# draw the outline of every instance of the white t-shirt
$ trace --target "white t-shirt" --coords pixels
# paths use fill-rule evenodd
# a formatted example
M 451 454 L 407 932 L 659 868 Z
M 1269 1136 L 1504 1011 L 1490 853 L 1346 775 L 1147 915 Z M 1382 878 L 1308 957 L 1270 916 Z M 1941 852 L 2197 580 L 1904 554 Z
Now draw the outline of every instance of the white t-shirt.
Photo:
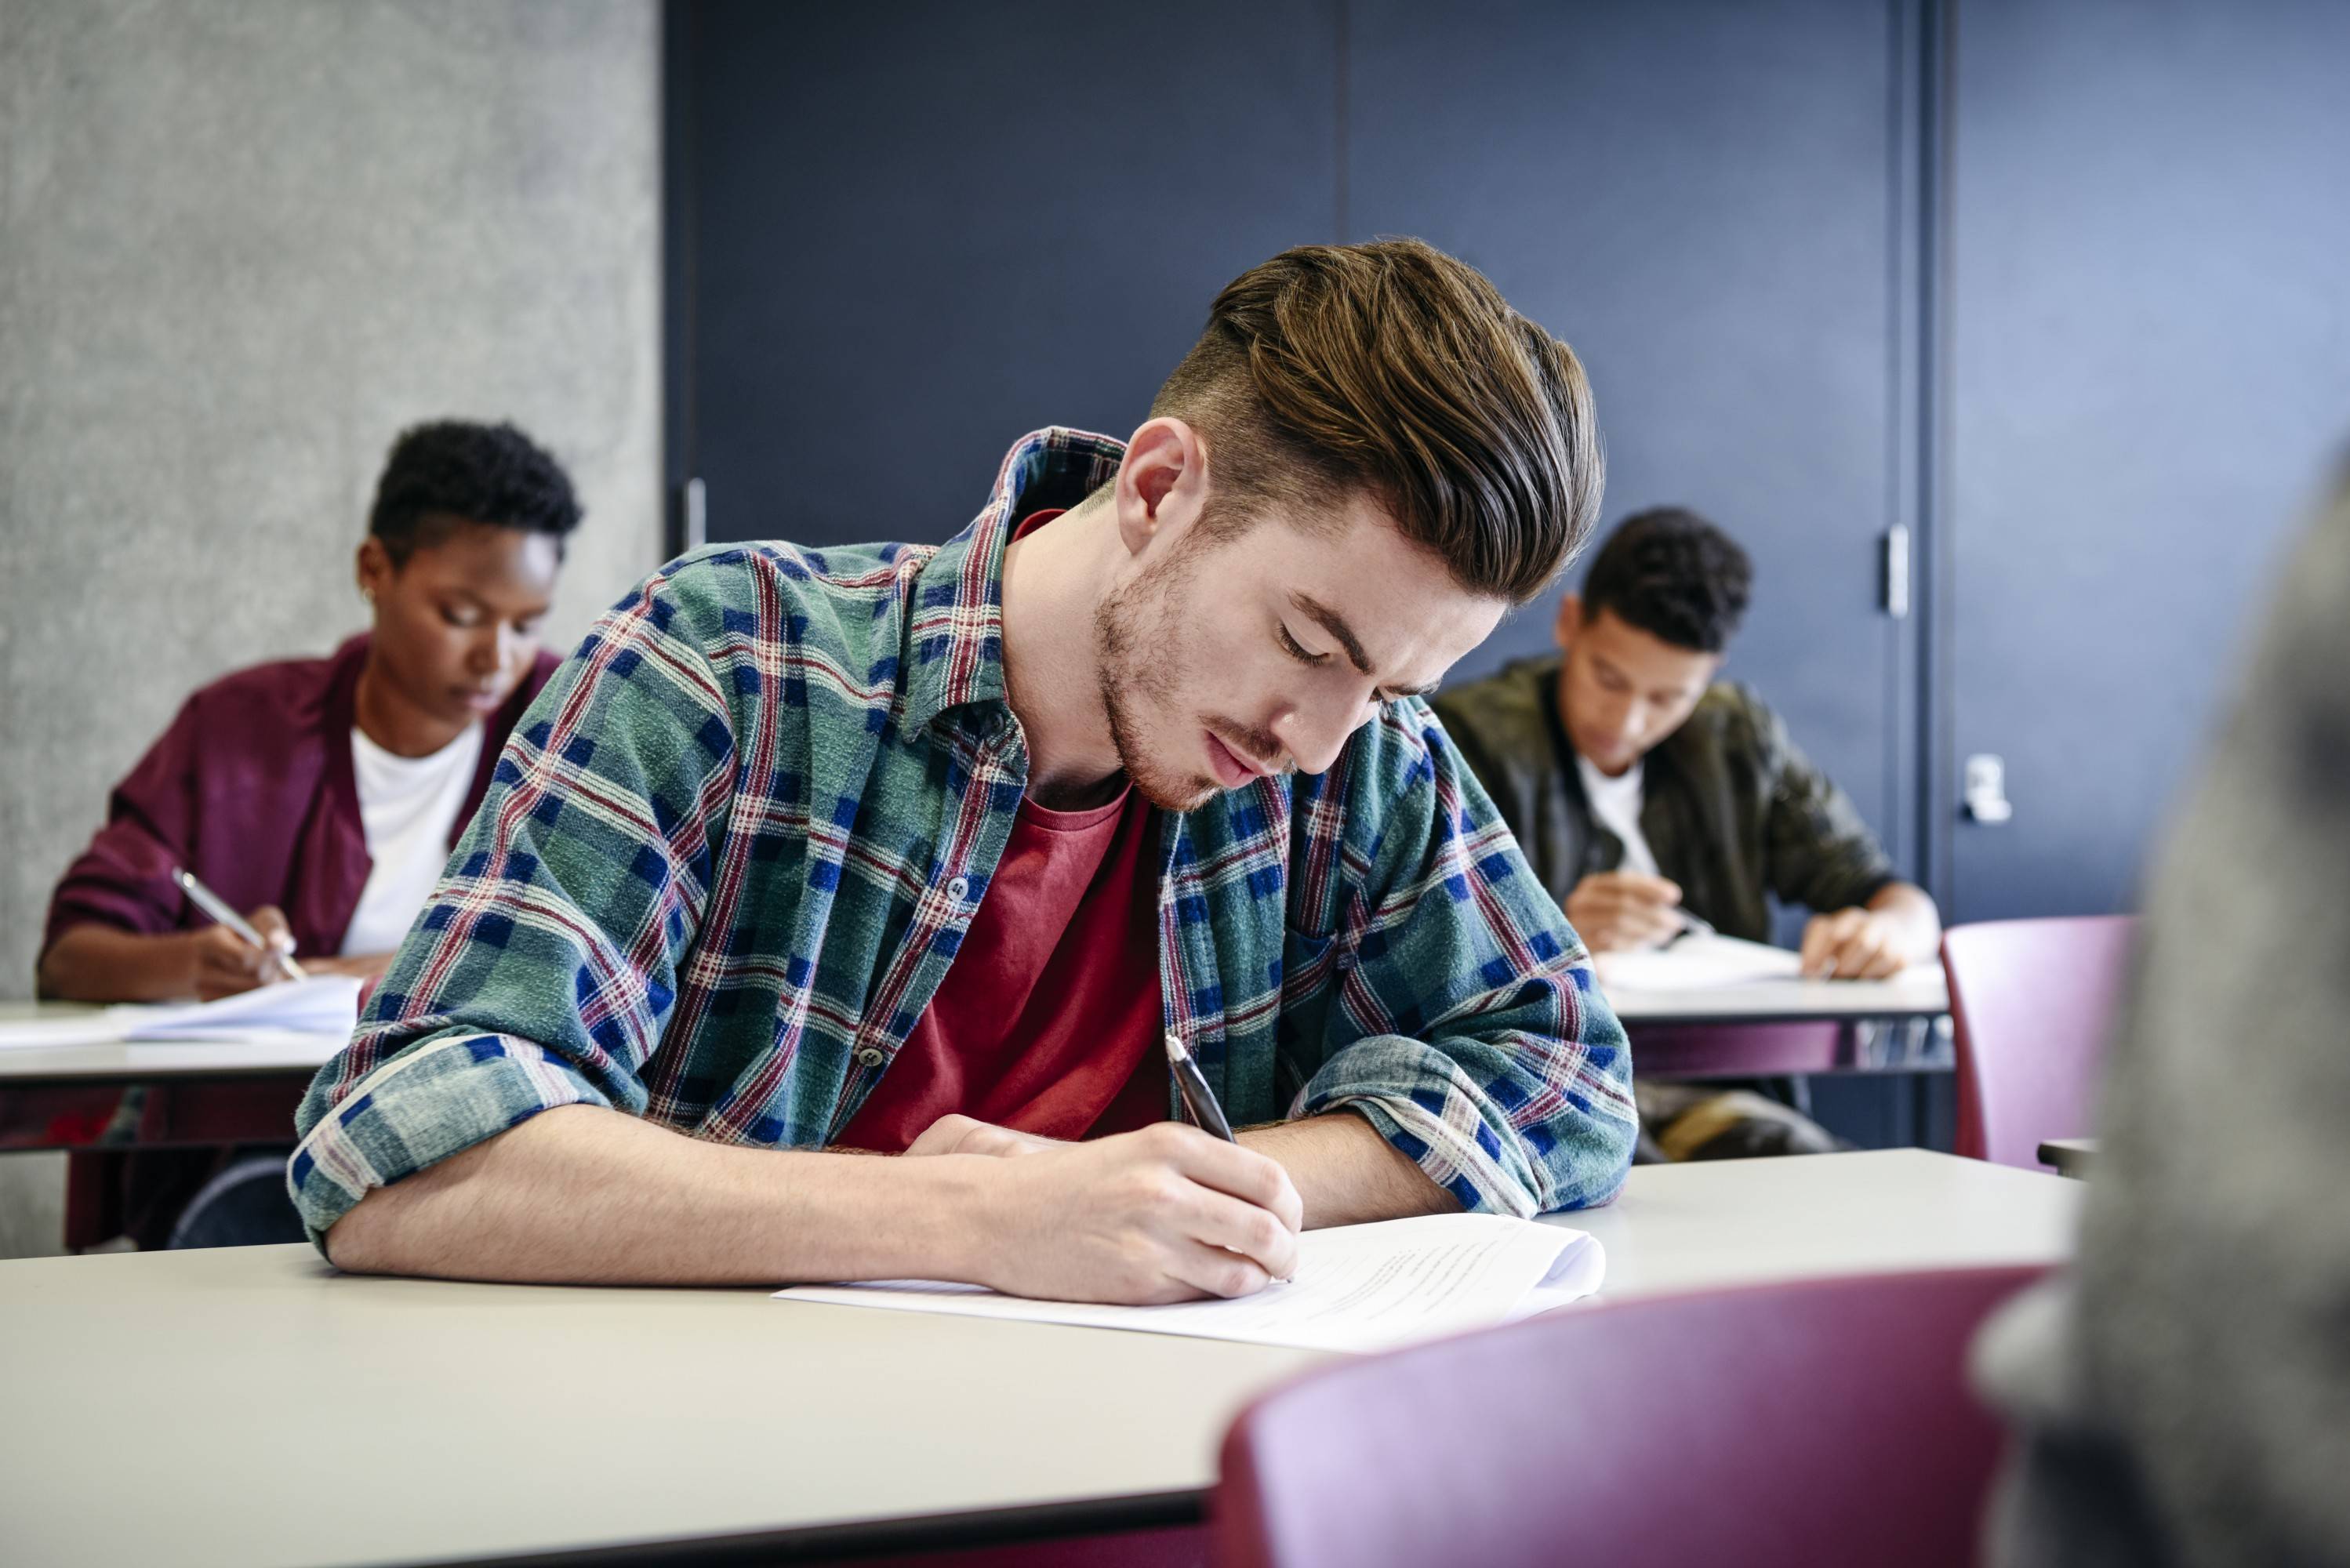
M 365 840 L 373 865 L 342 944 L 343 955 L 374 954 L 397 948 L 421 910 L 448 859 L 449 840 L 476 772 L 484 742 L 483 725 L 475 722 L 439 752 L 411 759 L 385 751 L 354 727 L 351 742 Z
M 1601 773 L 1590 761 L 1577 754 L 1576 763 L 1583 789 L 1595 820 L 1616 835 L 1624 844 L 1624 857 L 1617 869 L 1647 876 L 1659 875 L 1658 864 L 1641 829 L 1640 819 L 1643 804 L 1643 763 L 1635 763 L 1623 774 L 1611 778 Z

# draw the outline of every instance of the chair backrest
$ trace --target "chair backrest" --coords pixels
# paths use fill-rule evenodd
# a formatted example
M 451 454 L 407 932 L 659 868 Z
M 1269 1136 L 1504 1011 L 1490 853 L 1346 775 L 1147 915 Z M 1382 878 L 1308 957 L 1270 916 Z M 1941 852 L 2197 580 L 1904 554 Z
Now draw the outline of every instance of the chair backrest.
M 2088 1136 L 2098 1065 L 2125 979 L 2137 920 L 2132 915 L 1994 921 L 1956 927 L 1945 932 L 1942 951 L 1955 1027 L 1958 1099 L 1956 1153 L 2037 1170 L 2042 1140 Z
M 2002 1441 L 1999 1426 L 1968 1394 L 1963 1372 L 1967 1344 L 1988 1309 L 2043 1272 L 2022 1267 L 1845 1278 L 1568 1309 L 1525 1323 L 1320 1370 L 1255 1402 L 1227 1433 L 1211 1515 L 1211 1561 L 1224 1568 L 1378 1568 L 1424 1563 L 1751 1565 L 1885 1563 L 1958 1568 L 1975 1560 L 1980 1514 Z

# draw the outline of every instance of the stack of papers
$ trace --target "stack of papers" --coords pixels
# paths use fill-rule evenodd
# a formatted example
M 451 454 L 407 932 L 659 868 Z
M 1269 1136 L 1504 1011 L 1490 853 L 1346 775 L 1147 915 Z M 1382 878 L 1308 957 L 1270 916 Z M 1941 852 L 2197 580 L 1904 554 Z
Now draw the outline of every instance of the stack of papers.
M 272 984 L 206 1003 L 122 1004 L 88 1013 L 0 1023 L 0 1046 L 54 1046 L 138 1041 L 224 1041 L 293 1035 L 349 1034 L 356 1023 L 361 981 L 349 975 L 318 975 L 300 981 Z
M 1787 950 L 1734 938 L 1708 933 L 1685 935 L 1665 947 L 1598 954 L 1594 961 L 1603 991 L 1668 990 L 1721 987 L 1763 981 L 1800 979 L 1801 955 Z
M 1247 1297 L 1149 1306 L 1120 1306 L 1010 1297 L 977 1286 L 914 1281 L 795 1287 L 776 1293 L 775 1299 L 1121 1329 L 1363 1353 L 1514 1320 L 1593 1293 L 1604 1274 L 1605 1255 L 1597 1241 L 1583 1231 L 1495 1215 L 1451 1214 L 1313 1231 L 1302 1235 L 1296 1275 Z

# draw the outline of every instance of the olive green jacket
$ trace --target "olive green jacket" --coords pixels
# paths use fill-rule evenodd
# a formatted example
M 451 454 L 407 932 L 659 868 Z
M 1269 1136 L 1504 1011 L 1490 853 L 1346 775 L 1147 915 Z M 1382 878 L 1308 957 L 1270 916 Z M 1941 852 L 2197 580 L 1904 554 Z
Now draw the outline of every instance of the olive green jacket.
M 1818 911 L 1862 904 L 1898 876 L 1854 805 L 1793 742 L 1777 715 L 1743 685 L 1717 681 L 1682 725 L 1646 757 L 1641 827 L 1661 872 L 1682 887 L 1684 906 L 1727 935 L 1767 941 L 1773 933 L 1769 896 Z M 1558 655 L 1518 660 L 1492 677 L 1439 695 L 1432 702 L 1448 732 L 1494 801 L 1541 880 L 1561 906 L 1583 876 L 1617 868 L 1625 852 L 1620 838 L 1591 817 L 1557 706 Z

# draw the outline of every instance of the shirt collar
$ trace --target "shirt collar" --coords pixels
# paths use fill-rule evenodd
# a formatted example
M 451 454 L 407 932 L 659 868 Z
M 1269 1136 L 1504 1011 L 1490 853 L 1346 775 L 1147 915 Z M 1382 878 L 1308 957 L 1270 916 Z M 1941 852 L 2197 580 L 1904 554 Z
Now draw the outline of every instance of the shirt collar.
M 1021 438 L 1003 460 L 988 504 L 966 528 L 939 549 L 920 574 L 905 639 L 907 728 L 920 730 L 948 711 L 969 704 L 1004 701 L 1002 658 L 1002 575 L 1005 545 L 1019 519 L 1040 509 L 1073 507 L 1117 473 L 1125 444 L 1107 436 L 1060 427 L 1049 427 Z

